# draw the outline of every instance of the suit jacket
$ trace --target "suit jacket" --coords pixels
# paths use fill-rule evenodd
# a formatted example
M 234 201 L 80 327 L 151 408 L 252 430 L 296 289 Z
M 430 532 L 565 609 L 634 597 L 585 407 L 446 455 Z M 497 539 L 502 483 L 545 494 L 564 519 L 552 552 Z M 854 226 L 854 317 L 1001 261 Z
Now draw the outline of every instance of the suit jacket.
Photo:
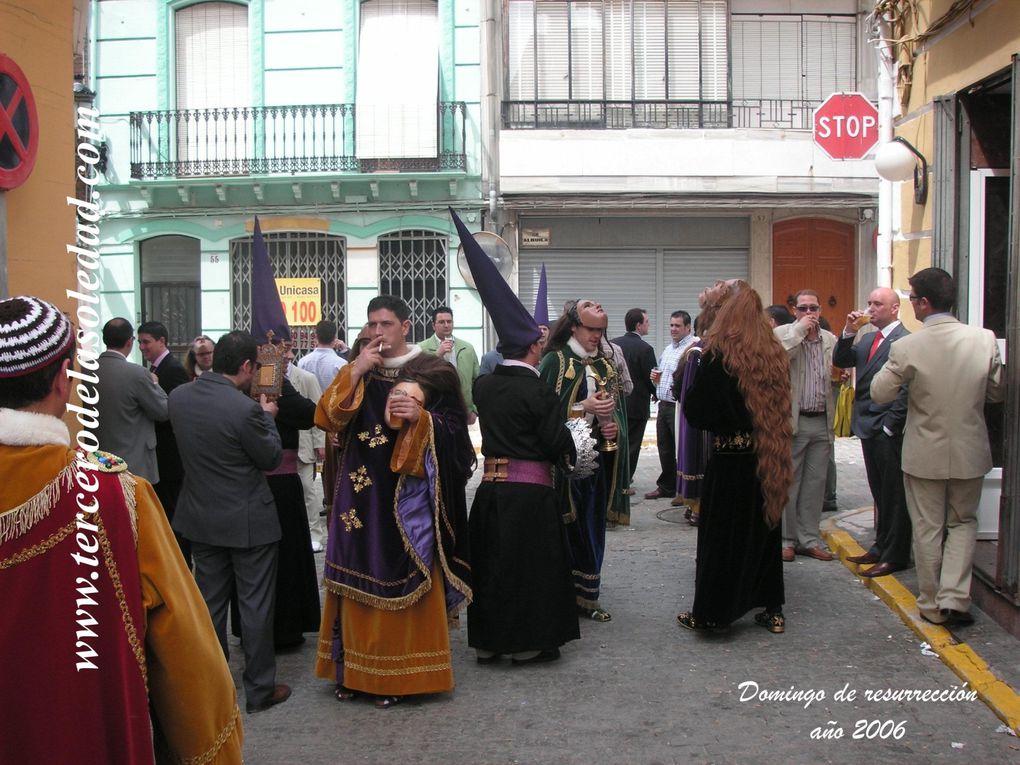
M 799 321 L 790 324 L 776 327 L 773 332 L 788 354 L 790 363 L 791 383 L 791 418 L 794 436 L 798 430 L 800 409 L 799 404 L 801 395 L 805 361 L 803 343 L 807 333 Z M 828 371 L 831 366 L 833 350 L 836 344 L 836 336 L 825 330 L 819 329 L 823 347 L 824 369 Z M 830 441 L 833 437 L 834 403 L 827 390 L 825 397 L 826 417 Z M 828 373 L 826 379 L 828 383 Z
M 637 332 L 629 332 L 611 340 L 622 349 L 633 384 L 633 389 L 626 399 L 626 408 L 628 421 L 648 420 L 651 399 L 655 392 L 655 388 L 650 379 L 651 370 L 656 367 L 657 361 L 655 350 Z
M 473 385 L 479 374 L 479 364 L 476 352 L 472 345 L 454 336 L 454 343 L 453 352 L 456 366 L 461 384 L 461 388 L 468 410 L 477 413 L 477 409 L 473 401 Z M 419 343 L 420 350 L 436 355 L 440 341 L 434 333 L 430 338 Z
M 170 417 L 180 446 L 185 470 L 183 484 L 172 525 L 175 531 L 188 540 L 225 547 L 248 548 L 280 541 L 281 531 L 273 497 L 262 471 L 277 468 L 282 456 L 280 437 L 273 419 L 253 399 L 236 389 L 228 378 L 213 372 L 207 372 L 193 382 L 174 389 L 169 402 Z
M 149 372 L 139 365 L 129 362 L 118 352 L 106 351 L 99 355 L 98 364 L 97 406 L 99 427 L 94 430 L 101 449 L 111 452 L 123 458 L 132 472 L 155 484 L 160 478 L 156 453 L 157 439 L 154 424 L 168 419 L 167 395 L 151 378 Z
M 173 428 L 169 420 L 156 424 L 156 451 L 160 472 L 160 481 L 170 485 L 178 485 L 182 479 L 183 468 Z M 159 381 L 160 386 L 168 396 L 176 388 L 190 381 L 190 377 L 185 368 L 172 352 L 164 357 L 154 371 Z
M 870 387 L 873 377 L 887 361 L 892 343 L 910 334 L 901 323 L 892 330 L 879 346 L 870 362 L 868 358 L 874 339 L 874 332 L 838 338 L 833 354 L 833 365 L 843 368 L 856 367 L 855 397 L 853 410 L 852 427 L 853 433 L 863 439 L 874 437 L 886 428 L 895 435 L 902 434 L 907 408 L 907 392 L 904 387 L 893 402 L 882 404 L 875 403 L 871 398 Z M 861 337 L 860 341 L 854 346 L 855 337 Z
M 930 318 L 921 331 L 900 339 L 890 349 L 888 362 L 871 380 L 872 399 L 880 403 L 893 401 L 901 385 L 908 385 L 908 404 L 902 458 L 902 471 L 916 477 L 941 480 L 983 477 L 993 466 L 984 415 L 984 403 L 1002 401 L 1005 391 L 1004 375 L 997 343 L 992 332 L 963 324 L 949 314 Z

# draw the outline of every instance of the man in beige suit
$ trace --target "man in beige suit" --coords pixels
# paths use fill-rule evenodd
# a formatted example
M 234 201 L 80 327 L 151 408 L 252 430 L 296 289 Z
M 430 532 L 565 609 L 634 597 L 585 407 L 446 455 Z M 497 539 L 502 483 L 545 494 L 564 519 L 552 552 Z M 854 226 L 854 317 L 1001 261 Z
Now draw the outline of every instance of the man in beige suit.
M 921 331 L 902 338 L 890 347 L 888 363 L 873 378 L 870 390 L 874 403 L 893 402 L 902 383 L 908 386 L 908 401 L 902 459 L 907 505 L 913 527 L 914 554 L 918 580 L 918 609 L 923 619 L 936 624 L 968 625 L 974 622 L 969 612 L 972 563 L 977 527 L 977 512 L 983 476 L 993 467 L 984 415 L 984 403 L 1001 401 L 1004 395 L 1002 364 L 995 338 L 990 331 L 962 324 L 949 313 L 955 301 L 956 289 L 952 277 L 940 268 L 925 268 L 909 278 L 914 316 L 924 323 Z
M 829 562 L 834 558 L 821 541 L 819 523 L 823 505 L 833 432 L 834 407 L 831 394 L 830 372 L 836 337 L 819 326 L 821 304 L 816 291 L 804 289 L 797 293 L 795 306 L 797 319 L 793 323 L 775 327 L 774 333 L 788 354 L 790 362 L 791 388 L 791 413 L 793 432 L 792 454 L 794 477 L 783 519 L 783 561 L 792 562 L 797 554 Z

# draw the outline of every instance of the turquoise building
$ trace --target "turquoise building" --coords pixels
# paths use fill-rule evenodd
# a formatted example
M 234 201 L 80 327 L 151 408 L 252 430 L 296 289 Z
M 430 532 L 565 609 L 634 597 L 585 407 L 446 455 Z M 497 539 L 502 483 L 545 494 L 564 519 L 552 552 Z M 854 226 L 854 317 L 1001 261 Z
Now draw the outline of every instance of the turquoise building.
M 178 350 L 201 332 L 213 336 L 250 325 L 250 252 L 253 217 L 258 214 L 277 278 L 320 279 L 318 306 L 290 306 L 304 346 L 318 317 L 335 320 L 349 342 L 361 330 L 369 299 L 380 293 L 400 294 L 412 305 L 414 342 L 430 336 L 429 310 L 446 303 L 454 308 L 457 334 L 482 349 L 484 319 L 477 295 L 464 281 L 456 265 L 457 241 L 447 208 L 459 210 L 474 231 L 482 227 L 483 187 L 480 128 L 480 0 L 250 0 L 203 2 L 188 0 L 93 0 L 90 9 L 90 59 L 86 83 L 105 142 L 100 184 L 103 316 L 164 322 Z

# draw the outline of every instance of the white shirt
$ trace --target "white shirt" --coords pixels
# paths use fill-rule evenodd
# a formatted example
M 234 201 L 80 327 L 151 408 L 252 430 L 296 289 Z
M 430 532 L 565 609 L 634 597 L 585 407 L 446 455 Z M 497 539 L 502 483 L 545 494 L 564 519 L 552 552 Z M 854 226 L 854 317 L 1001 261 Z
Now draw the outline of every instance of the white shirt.
M 298 367 L 315 375 L 323 392 L 326 390 L 333 381 L 337 373 L 347 362 L 339 356 L 330 348 L 317 347 L 300 359 L 297 363 Z

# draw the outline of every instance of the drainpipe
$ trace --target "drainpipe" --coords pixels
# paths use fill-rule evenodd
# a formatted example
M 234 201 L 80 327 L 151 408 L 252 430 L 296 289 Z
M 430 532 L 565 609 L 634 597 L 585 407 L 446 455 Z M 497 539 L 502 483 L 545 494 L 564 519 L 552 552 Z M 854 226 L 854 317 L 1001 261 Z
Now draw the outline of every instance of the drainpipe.
M 499 79 L 501 55 L 498 0 L 485 0 L 481 31 L 482 41 L 482 102 L 483 139 L 481 148 L 482 154 L 482 174 L 483 194 L 488 200 L 488 219 L 491 228 L 498 233 L 499 229 L 496 219 L 499 194 L 499 134 L 500 118 Z
M 893 37 L 888 17 L 875 17 L 877 32 L 876 50 L 878 58 L 878 127 L 879 147 L 891 141 L 894 135 L 895 87 L 896 65 L 891 43 L 886 42 Z M 893 270 L 892 259 L 892 241 L 894 202 L 892 182 L 880 179 L 879 187 L 877 251 L 876 256 L 877 278 L 877 286 L 892 287 Z

